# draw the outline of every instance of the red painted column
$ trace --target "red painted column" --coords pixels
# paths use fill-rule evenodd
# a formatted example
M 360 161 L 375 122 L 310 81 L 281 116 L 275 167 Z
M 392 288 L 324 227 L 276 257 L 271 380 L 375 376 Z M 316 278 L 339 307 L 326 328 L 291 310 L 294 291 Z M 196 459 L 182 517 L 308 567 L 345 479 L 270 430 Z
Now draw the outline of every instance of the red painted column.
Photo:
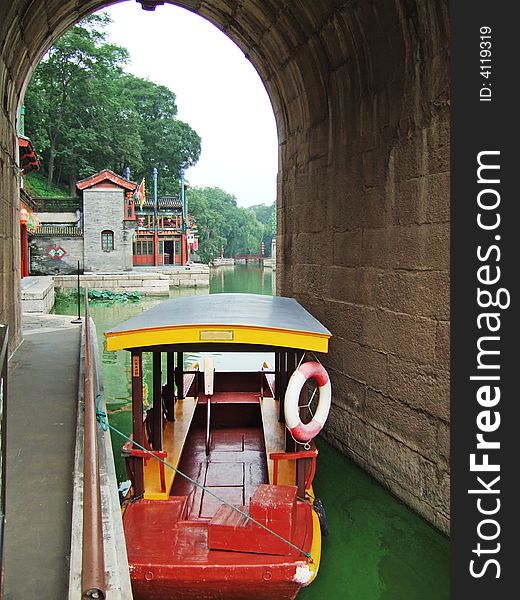
M 132 350 L 131 357 L 132 389 L 133 437 L 134 441 L 143 446 L 144 442 L 143 413 L 143 389 L 142 366 L 142 350 Z M 144 490 L 144 470 L 142 458 L 134 458 L 134 476 L 135 486 L 134 493 L 135 497 L 143 496 Z
M 28 252 L 28 235 L 27 228 L 26 224 L 22 223 L 20 227 L 21 251 L 21 277 L 23 278 L 29 275 Z
M 174 351 L 167 351 L 167 394 L 166 405 L 167 417 L 168 421 L 175 421 L 175 401 L 174 378 L 174 371 L 175 367 L 174 362 Z
M 183 234 L 182 237 L 182 265 L 186 265 L 188 259 L 187 248 L 187 239 L 185 234 Z
M 177 391 L 177 399 L 184 399 L 184 361 L 183 352 L 177 352 L 177 366 L 175 370 L 175 380 Z

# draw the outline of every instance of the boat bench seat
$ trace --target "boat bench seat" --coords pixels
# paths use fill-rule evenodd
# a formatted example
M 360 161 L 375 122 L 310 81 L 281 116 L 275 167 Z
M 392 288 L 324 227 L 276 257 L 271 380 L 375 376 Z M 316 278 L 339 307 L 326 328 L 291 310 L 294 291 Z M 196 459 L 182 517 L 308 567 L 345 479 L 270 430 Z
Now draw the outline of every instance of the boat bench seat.
M 208 548 L 212 550 L 223 550 L 267 554 L 286 555 L 291 554 L 291 547 L 282 540 L 227 505 L 222 505 L 208 525 Z M 261 484 L 251 499 L 249 513 L 251 517 L 285 539 L 291 541 L 293 536 L 297 513 L 297 486 L 271 485 Z M 244 511 L 244 506 L 239 506 L 240 510 Z
M 279 412 L 279 401 L 270 397 L 265 397 L 260 399 L 261 410 L 268 470 L 269 483 L 274 485 L 274 461 L 270 457 L 271 454 L 276 454 L 285 452 L 285 425 L 278 420 Z M 278 475 L 278 484 L 289 485 L 294 485 L 296 482 L 296 466 L 295 461 L 280 461 Z
M 183 446 L 191 424 L 197 403 L 195 398 L 185 398 L 176 402 L 175 409 L 175 421 L 166 423 L 163 430 L 163 451 L 167 453 L 166 462 L 176 468 L 179 464 Z M 156 460 L 147 460 L 144 466 L 144 498 L 148 500 L 168 500 L 175 476 L 175 471 L 164 466 L 164 478 L 165 486 L 161 485 L 161 463 Z

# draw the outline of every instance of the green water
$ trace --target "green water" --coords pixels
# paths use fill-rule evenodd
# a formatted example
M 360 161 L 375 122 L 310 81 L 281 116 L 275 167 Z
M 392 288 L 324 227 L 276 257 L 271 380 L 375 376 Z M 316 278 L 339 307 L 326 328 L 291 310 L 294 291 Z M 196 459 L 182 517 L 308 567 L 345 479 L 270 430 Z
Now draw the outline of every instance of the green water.
M 449 598 L 449 542 L 366 474 L 324 441 L 319 441 L 318 466 L 314 488 L 326 507 L 331 534 L 323 538 L 321 563 L 318 577 L 310 587 L 302 589 L 297 600 L 443 600 Z M 121 304 L 91 303 L 91 313 L 97 328 L 106 400 L 112 426 L 127 432 L 131 430 L 131 396 L 129 372 L 130 367 L 129 352 L 106 352 L 103 331 L 162 301 L 163 298 L 145 298 L 142 302 Z M 226 292 L 274 293 L 274 280 L 272 271 L 249 267 L 220 267 L 212 271 L 209 289 L 171 290 L 171 296 Z M 119 480 L 127 479 L 120 456 L 121 440 L 112 438 Z M 76 304 L 69 301 L 56 304 L 55 312 L 62 314 L 75 314 Z M 263 354 L 247 358 L 247 367 L 256 368 Z M 151 358 L 145 353 L 143 360 L 145 373 L 151 374 Z M 151 379 L 145 380 L 145 403 L 151 388 Z M 226 366 L 227 357 L 222 357 L 221 368 Z
M 318 576 L 311 586 L 302 590 L 298 596 L 298 600 L 410 600 L 443 600 L 449 598 L 449 542 L 413 512 L 392 496 L 374 480 L 328 444 L 322 441 L 318 443 L 319 454 L 314 489 L 326 507 L 331 533 L 322 540 L 322 556 Z

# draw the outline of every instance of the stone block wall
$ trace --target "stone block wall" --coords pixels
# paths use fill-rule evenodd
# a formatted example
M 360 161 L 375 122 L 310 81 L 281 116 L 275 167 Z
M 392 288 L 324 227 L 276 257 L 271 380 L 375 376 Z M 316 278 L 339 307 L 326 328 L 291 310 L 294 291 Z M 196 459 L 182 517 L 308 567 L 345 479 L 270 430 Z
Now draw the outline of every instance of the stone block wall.
M 143 273 L 113 272 L 108 274 L 94 273 L 88 273 L 80 276 L 80 283 L 81 287 L 87 289 L 106 290 L 114 292 L 126 292 L 137 291 L 144 295 L 169 295 L 170 283 L 169 276 L 157 273 Z M 72 275 L 60 275 L 53 278 L 56 288 L 66 291 L 75 290 L 77 287 L 77 278 Z
M 78 260 L 80 264 L 80 269 L 83 269 L 83 237 L 65 237 L 33 236 L 30 241 L 29 245 L 30 255 L 30 273 L 33 275 L 45 275 L 68 274 L 77 273 Z M 53 258 L 49 254 L 49 249 L 54 248 L 61 248 L 67 253 L 60 258 Z
M 31 276 L 23 279 L 21 287 L 22 293 L 22 311 L 24 314 L 29 313 L 49 313 L 54 306 L 55 296 L 54 283 L 52 277 L 45 277 Z
M 447 8 L 443 2 L 409 3 L 408 12 L 399 3 L 349 3 L 321 20 L 320 49 L 312 52 L 315 41 L 312 37 L 289 59 L 286 68 L 301 73 L 302 81 L 316 80 L 314 88 L 296 91 L 286 113 L 301 127 L 293 127 L 281 151 L 283 170 L 279 180 L 278 286 L 281 294 L 296 297 L 333 332 L 329 355 L 322 358 L 331 376 L 334 400 L 324 436 L 442 531 L 449 532 L 449 76 Z
M 3 105 L 0 104 L 0 256 L 0 323 L 9 324 L 9 339 L 10 353 L 14 350 L 21 340 L 21 309 L 20 282 L 21 273 L 20 260 L 20 216 L 19 193 L 20 179 L 18 174 L 17 159 L 18 155 L 17 140 L 15 133 L 14 119 L 8 110 L 14 105 L 13 93 L 0 94 L 0 102 L 4 101 Z M 5 70 L 5 65 L 0 57 L 0 92 L 4 89 L 6 74 L 1 71 Z
M 102 189 L 94 188 L 83 191 L 84 223 L 84 262 L 86 271 L 95 271 L 126 270 L 131 269 L 133 264 L 132 253 L 132 229 L 123 228 L 124 218 L 124 191 L 120 189 Z M 110 251 L 101 251 L 101 233 L 104 229 L 114 232 L 114 249 Z

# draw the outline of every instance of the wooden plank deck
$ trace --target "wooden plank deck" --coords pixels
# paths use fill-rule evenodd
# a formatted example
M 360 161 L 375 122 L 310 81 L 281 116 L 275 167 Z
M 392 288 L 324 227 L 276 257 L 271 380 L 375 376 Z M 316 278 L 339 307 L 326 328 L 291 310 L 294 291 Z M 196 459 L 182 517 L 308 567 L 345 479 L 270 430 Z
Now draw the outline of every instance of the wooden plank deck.
M 269 458 L 270 453 L 274 453 L 285 452 L 285 428 L 284 424 L 278 421 L 279 407 L 279 401 L 269 397 L 260 398 L 260 404 L 261 408 L 268 469 L 269 483 L 273 484 L 274 461 Z M 285 485 L 296 485 L 296 466 L 295 461 L 291 460 L 279 460 L 278 477 L 278 484 Z
M 189 397 L 177 401 L 175 409 L 175 421 L 166 423 L 163 433 L 163 450 L 167 452 L 166 462 L 177 469 L 182 451 L 194 413 L 197 403 L 197 399 Z M 165 492 L 161 492 L 160 473 L 160 464 L 158 460 L 151 458 L 145 463 L 144 470 L 144 477 L 145 491 L 144 498 L 148 500 L 168 500 L 175 475 L 175 471 L 165 466 L 165 474 L 166 488 Z

